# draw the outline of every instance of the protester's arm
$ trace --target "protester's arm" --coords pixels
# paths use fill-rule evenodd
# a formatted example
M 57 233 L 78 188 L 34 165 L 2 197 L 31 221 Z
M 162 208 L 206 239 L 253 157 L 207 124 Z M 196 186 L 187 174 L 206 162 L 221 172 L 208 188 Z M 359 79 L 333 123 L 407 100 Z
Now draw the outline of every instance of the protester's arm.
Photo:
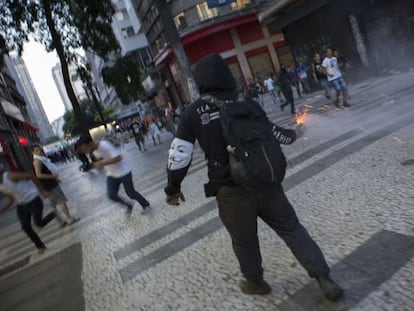
M 121 154 L 106 160 L 101 160 L 93 163 L 93 167 L 96 168 L 101 168 L 105 166 L 111 165 L 119 162 L 123 159 Z
M 24 180 L 31 180 L 37 188 L 43 197 L 47 197 L 47 193 L 46 192 L 43 188 L 39 180 L 34 174 L 23 172 L 9 172 L 8 174 L 8 178 L 12 181 L 16 182 Z
M 193 129 L 190 123 L 190 111 L 186 110 L 182 116 L 178 127 L 176 136 L 171 144 L 167 167 L 168 183 L 164 190 L 167 196 L 167 203 L 173 205 L 179 205 L 179 200 L 184 201 L 185 199 L 181 191 L 181 184 L 185 177 L 191 164 L 195 140 L 195 137 Z
M 294 143 L 297 138 L 297 133 L 295 129 L 286 129 L 273 124 L 272 132 L 275 138 L 282 144 L 288 145 Z
M 5 212 L 6 211 L 12 206 L 15 201 L 13 194 L 8 191 L 3 190 L 5 189 L 0 189 L 0 193 L 4 195 L 6 197 L 6 201 L 4 205 L 0 207 L 0 214 Z

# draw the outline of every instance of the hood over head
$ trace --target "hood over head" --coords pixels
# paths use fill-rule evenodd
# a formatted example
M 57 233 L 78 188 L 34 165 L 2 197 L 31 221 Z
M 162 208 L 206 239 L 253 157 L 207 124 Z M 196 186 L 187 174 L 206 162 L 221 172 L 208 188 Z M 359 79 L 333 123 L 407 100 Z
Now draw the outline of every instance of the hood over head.
M 209 92 L 214 91 L 235 91 L 237 85 L 235 79 L 232 74 L 227 64 L 219 54 L 208 54 L 198 61 L 195 67 L 194 72 L 194 77 L 200 92 L 201 93 Z

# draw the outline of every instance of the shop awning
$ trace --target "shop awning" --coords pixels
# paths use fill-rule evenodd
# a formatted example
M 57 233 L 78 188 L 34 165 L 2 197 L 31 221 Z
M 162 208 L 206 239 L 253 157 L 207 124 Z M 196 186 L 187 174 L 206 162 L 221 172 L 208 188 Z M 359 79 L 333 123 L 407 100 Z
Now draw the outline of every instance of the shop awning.
M 25 121 L 26 122 L 23 122 L 25 128 L 33 132 L 39 131 L 39 128 L 35 125 L 29 122 Z
M 1 104 L 5 114 L 6 114 L 9 116 L 22 122 L 25 122 L 23 115 L 18 107 L 6 100 L 1 100 Z

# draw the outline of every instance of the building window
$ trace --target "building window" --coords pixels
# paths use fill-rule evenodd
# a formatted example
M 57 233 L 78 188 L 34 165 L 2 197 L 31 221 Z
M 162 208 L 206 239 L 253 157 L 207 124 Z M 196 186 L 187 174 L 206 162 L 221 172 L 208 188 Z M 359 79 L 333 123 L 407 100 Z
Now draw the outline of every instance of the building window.
M 239 10 L 244 8 L 249 4 L 252 2 L 249 0 L 237 0 L 233 3 L 231 3 L 231 6 L 232 10 Z
M 186 21 L 184 12 L 182 12 L 180 13 L 174 17 L 174 20 L 176 27 L 178 31 L 185 29 L 187 27 L 187 23 Z
M 207 2 L 202 2 L 204 3 L 199 4 L 196 6 L 198 14 L 200 21 L 204 21 L 212 18 L 217 16 L 218 14 L 217 8 L 213 8 L 209 9 L 208 6 Z
M 128 27 L 121 29 L 122 34 L 125 39 L 128 38 L 135 36 L 135 32 L 132 26 L 131 26 L 129 27 Z

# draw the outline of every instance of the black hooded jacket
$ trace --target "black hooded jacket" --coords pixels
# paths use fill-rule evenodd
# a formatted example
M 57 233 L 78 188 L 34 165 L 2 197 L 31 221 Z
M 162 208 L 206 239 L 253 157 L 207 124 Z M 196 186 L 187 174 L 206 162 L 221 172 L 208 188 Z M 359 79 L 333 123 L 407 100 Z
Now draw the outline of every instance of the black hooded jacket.
M 182 116 L 170 151 L 170 155 L 167 168 L 168 178 L 168 184 L 165 188 L 166 195 L 172 195 L 180 192 L 180 185 L 186 174 L 191 163 L 191 159 L 174 159 L 171 150 L 183 144 L 191 151 L 187 156 L 191 155 L 193 146 L 197 138 L 200 146 L 205 153 L 208 164 L 209 187 L 217 190 L 220 186 L 232 184 L 228 167 L 228 154 L 226 150 L 226 144 L 221 129 L 219 109 L 215 106 L 207 103 L 201 99 L 199 99 L 187 107 Z M 202 58 L 195 67 L 194 73 L 194 77 L 199 89 L 201 95 L 206 94 L 210 95 L 220 100 L 231 99 L 237 99 L 236 82 L 228 66 L 219 54 L 211 54 Z M 296 138 L 296 134 L 294 130 L 284 129 L 274 125 L 273 133 L 280 143 L 285 144 L 289 144 L 294 142 Z M 252 104 L 257 104 L 252 100 Z

